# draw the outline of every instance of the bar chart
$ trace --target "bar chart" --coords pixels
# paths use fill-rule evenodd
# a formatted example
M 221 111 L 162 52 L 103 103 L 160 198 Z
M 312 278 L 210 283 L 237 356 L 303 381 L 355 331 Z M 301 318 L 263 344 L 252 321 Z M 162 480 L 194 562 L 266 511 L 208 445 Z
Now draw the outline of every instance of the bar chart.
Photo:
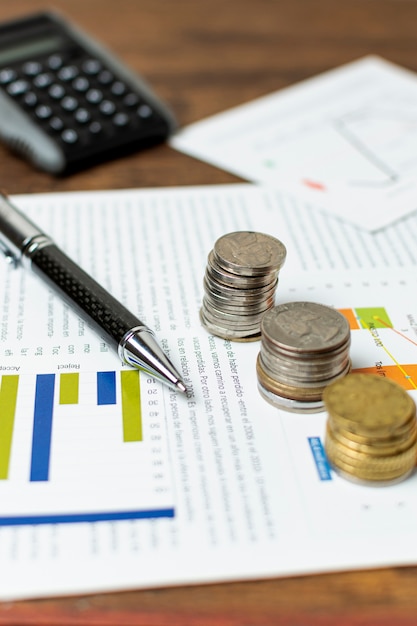
M 2 374 L 0 381 L 0 493 L 4 492 L 4 498 L 0 497 L 0 525 L 12 524 L 43 523 L 160 517 L 173 517 L 174 511 L 165 418 L 162 408 L 162 391 L 155 381 L 136 370 L 120 370 L 55 372 L 28 374 Z M 106 498 L 107 487 L 118 481 L 122 485 L 117 497 Z M 10 516 L 10 505 L 5 494 L 13 488 L 14 513 Z
M 417 341 L 410 332 L 411 327 L 402 323 L 400 328 L 396 328 L 389 315 L 387 307 L 377 306 L 359 307 L 350 309 L 338 309 L 348 320 L 354 339 L 357 331 L 361 331 L 365 336 L 373 350 L 379 352 L 373 360 L 373 364 L 365 367 L 355 367 L 354 372 L 371 373 L 390 378 L 401 385 L 406 390 L 417 390 Z M 371 354 L 370 346 L 366 353 Z

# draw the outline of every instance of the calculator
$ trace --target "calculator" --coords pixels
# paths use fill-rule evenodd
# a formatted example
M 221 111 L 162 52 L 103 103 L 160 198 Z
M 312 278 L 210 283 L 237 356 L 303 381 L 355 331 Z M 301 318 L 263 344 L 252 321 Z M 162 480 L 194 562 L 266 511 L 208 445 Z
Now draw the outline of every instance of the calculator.
M 167 139 L 176 127 L 176 121 L 172 113 L 142 78 L 129 69 L 103 46 L 54 11 L 46 11 L 0 25 L 0 139 L 39 169 L 57 175 L 66 174 L 92 165 L 98 162 L 151 146 Z

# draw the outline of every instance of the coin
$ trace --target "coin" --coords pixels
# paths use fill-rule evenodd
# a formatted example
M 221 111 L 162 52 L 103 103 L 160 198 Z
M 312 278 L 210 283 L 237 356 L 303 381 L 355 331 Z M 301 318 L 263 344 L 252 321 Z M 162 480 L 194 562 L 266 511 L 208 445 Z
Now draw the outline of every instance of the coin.
M 350 328 L 344 316 L 336 310 L 321 304 L 310 302 L 290 302 L 273 307 L 264 314 L 261 323 L 261 346 L 258 361 L 258 388 L 267 390 L 269 400 L 270 394 L 275 392 L 278 406 L 282 406 L 281 397 L 290 397 L 300 403 L 299 408 L 303 410 L 302 402 L 316 401 L 316 410 L 323 410 L 322 394 L 327 385 L 347 375 L 351 368 L 349 353 L 350 343 Z M 311 407 L 306 404 L 305 409 L 311 412 Z
M 238 342 L 247 342 L 258 341 L 260 337 L 260 332 L 241 331 L 243 330 L 234 331 L 229 329 L 225 329 L 223 326 L 219 326 L 211 322 L 205 318 L 204 313 L 202 309 L 200 309 L 200 319 L 203 325 L 210 333 L 223 339 L 227 339 L 232 340 Z
M 243 300 L 247 302 L 258 302 L 263 299 L 274 295 L 278 284 L 278 278 L 276 278 L 271 282 L 264 286 L 257 286 L 253 288 L 245 288 L 238 282 L 233 285 L 219 285 L 219 283 L 211 278 L 210 274 L 206 271 L 203 281 L 205 292 L 220 297 L 228 301 L 231 299 L 235 301 Z
M 206 270 L 203 280 L 204 293 L 200 313 L 201 322 L 211 334 L 236 341 L 251 341 L 260 338 L 260 324 L 264 313 L 274 306 L 279 271 L 285 261 L 286 251 L 285 246 L 277 239 L 266 234 L 247 231 L 228 233 L 215 242 L 214 247 L 208 254 Z
M 283 383 L 268 375 L 268 374 L 262 366 L 260 355 L 258 355 L 256 363 L 256 369 L 259 383 L 261 386 L 277 396 L 281 396 L 295 400 L 304 401 L 321 401 L 323 388 L 319 387 L 306 388 L 298 386 L 293 386 Z
M 350 336 L 349 324 L 345 317 L 335 309 L 324 305 L 312 302 L 290 302 L 276 307 L 263 317 L 262 332 L 269 340 L 273 344 L 280 348 L 285 348 L 294 352 L 311 353 L 317 351 L 322 353 L 328 350 L 333 350 L 342 344 L 344 345 Z
M 336 471 L 346 478 L 359 482 L 374 484 L 390 484 L 410 475 L 416 463 L 417 455 L 417 431 L 416 406 L 410 395 L 397 383 L 387 378 L 373 374 L 353 373 L 327 386 L 323 393 L 323 399 L 328 415 L 326 427 L 325 448 L 329 461 Z
M 352 431 L 371 435 L 375 432 L 380 435 L 389 435 L 410 419 L 416 412 L 415 404 L 410 395 L 405 392 L 403 388 L 390 379 L 375 375 L 358 373 L 353 375 L 346 380 L 327 388 L 324 399 L 328 411 L 339 424 Z
M 274 304 L 274 298 L 270 297 L 266 299 L 254 303 L 251 301 L 248 303 L 240 300 L 236 302 L 232 301 L 229 299 L 223 299 L 212 294 L 206 293 L 203 298 L 206 304 L 216 309 L 228 313 L 246 315 L 253 315 L 259 313 L 263 313 Z
M 269 286 L 276 278 L 276 272 L 269 272 L 265 274 L 253 275 L 252 274 L 248 275 L 233 273 L 216 264 L 213 252 L 211 252 L 208 257 L 207 268 L 207 274 L 220 285 L 238 287 L 244 289 L 251 288 L 255 288 L 263 286 Z
M 343 452 L 338 443 L 335 443 L 331 436 L 326 435 L 325 446 L 326 454 L 330 463 L 337 468 L 342 470 L 358 479 L 362 479 L 376 481 L 386 481 L 399 478 L 401 476 L 408 475 L 415 465 L 417 449 L 417 443 L 415 442 L 411 445 L 409 449 L 397 455 L 385 457 L 371 457 L 365 454 L 361 457 Z
M 417 428 L 410 429 L 410 432 L 400 438 L 396 438 L 381 440 L 377 440 L 369 438 L 365 438 L 361 443 L 351 438 L 350 433 L 336 429 L 329 419 L 326 427 L 326 433 L 332 436 L 335 441 L 345 448 L 354 451 L 364 453 L 371 456 L 387 456 L 396 454 L 409 448 L 409 446 L 417 441 Z
M 215 243 L 213 250 L 214 255 L 218 264 L 234 274 L 250 276 L 264 275 L 274 270 L 280 270 L 285 261 L 286 255 L 286 249 L 282 242 L 272 236 L 262 233 L 250 231 L 239 231 L 237 232 L 229 233 L 219 238 Z

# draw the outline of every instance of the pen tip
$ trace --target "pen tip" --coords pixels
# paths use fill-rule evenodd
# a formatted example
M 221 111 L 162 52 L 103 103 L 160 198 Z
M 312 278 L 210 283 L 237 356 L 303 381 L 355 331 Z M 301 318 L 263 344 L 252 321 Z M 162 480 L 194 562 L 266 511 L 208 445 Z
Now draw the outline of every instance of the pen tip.
M 179 380 L 176 382 L 176 386 L 181 392 L 185 393 L 187 390 L 183 382 Z

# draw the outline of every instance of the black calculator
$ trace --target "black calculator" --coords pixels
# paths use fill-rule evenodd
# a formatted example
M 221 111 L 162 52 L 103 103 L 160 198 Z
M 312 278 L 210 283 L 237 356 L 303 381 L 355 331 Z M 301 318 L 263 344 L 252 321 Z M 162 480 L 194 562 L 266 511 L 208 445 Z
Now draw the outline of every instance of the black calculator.
M 166 140 L 176 127 L 175 118 L 165 103 L 161 101 L 143 79 L 126 67 L 104 47 L 56 13 L 47 11 L 0 25 L 0 139 L 40 169 L 55 174 L 65 174 L 123 154 L 145 148 Z

